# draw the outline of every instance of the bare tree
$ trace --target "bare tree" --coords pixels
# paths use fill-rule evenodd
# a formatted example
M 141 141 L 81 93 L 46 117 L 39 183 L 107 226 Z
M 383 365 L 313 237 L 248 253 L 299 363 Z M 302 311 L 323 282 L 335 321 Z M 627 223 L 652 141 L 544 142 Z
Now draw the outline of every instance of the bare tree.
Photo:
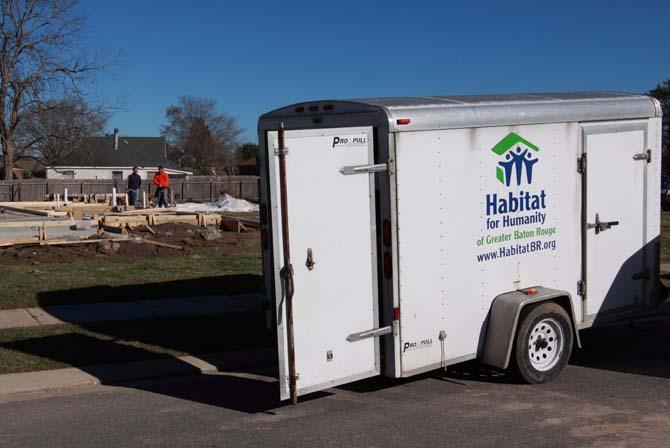
M 73 10 L 78 0 L 0 0 L 0 31 L 2 38 L 0 45 L 0 142 L 4 157 L 4 179 L 12 179 L 14 158 L 38 142 L 28 135 L 19 136 L 22 121 L 28 119 L 32 114 L 52 112 L 59 103 L 53 98 L 83 98 L 82 86 L 91 74 L 101 69 L 102 65 L 98 57 L 89 55 L 77 46 L 82 19 L 73 16 Z
M 109 115 L 108 111 L 102 106 L 90 106 L 81 98 L 74 97 L 66 99 L 47 101 L 45 107 L 41 106 L 27 115 L 19 129 L 19 134 L 24 141 L 35 142 L 30 149 L 30 156 L 38 157 L 47 165 L 53 165 L 82 148 L 87 138 L 103 134 Z
M 221 112 L 217 112 L 216 101 L 212 99 L 187 96 L 179 97 L 178 103 L 167 108 L 166 113 L 167 124 L 161 126 L 161 134 L 168 140 L 171 158 L 181 166 L 190 168 L 199 174 L 215 175 L 232 173 L 237 159 L 238 137 L 242 131 L 237 125 L 235 118 Z

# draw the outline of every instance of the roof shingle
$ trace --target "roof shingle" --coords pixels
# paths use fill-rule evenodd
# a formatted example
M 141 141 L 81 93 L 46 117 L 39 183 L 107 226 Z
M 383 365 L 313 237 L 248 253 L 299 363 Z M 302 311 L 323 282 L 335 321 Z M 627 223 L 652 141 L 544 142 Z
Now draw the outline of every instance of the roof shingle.
M 114 135 L 100 137 L 92 137 L 78 150 L 56 162 L 54 166 L 80 166 L 103 167 L 130 167 L 134 166 L 145 167 L 162 165 L 171 169 L 179 169 L 177 165 L 166 157 L 165 148 L 166 143 L 163 137 L 129 137 L 119 136 L 118 150 L 114 150 Z

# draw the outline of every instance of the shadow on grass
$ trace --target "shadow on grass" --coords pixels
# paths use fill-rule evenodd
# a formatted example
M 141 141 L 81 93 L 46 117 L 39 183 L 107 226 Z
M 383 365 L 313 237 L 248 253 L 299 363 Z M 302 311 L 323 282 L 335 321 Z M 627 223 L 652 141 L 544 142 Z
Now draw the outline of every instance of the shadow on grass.
M 20 358 L 30 368 L 48 368 L 74 366 L 98 378 L 102 384 L 118 383 L 130 377 L 147 378 L 147 361 L 152 359 L 150 376 L 197 375 L 191 389 L 188 383 L 155 385 L 148 381 L 132 386 L 144 390 L 247 412 L 256 412 L 278 406 L 278 384 L 248 377 L 231 375 L 201 375 L 200 370 L 188 363 L 181 361 L 178 356 L 189 354 L 213 364 L 219 371 L 250 372 L 262 366 L 276 366 L 275 336 L 265 328 L 265 312 L 261 310 L 239 312 L 226 312 L 226 294 L 243 293 L 259 293 L 261 277 L 253 275 L 231 275 L 226 276 L 109 288 L 105 286 L 48 292 L 39 296 L 40 306 L 70 303 L 100 301 L 126 301 L 135 299 L 190 298 L 206 295 L 221 296 L 225 311 L 221 314 L 197 317 L 167 318 L 150 320 L 83 324 L 74 322 L 69 326 L 42 327 L 13 330 L 15 337 L 6 337 L 1 343 L 0 363 L 7 363 Z M 208 391 L 200 388 L 201 380 L 206 380 Z M 56 307 L 54 315 L 67 322 L 66 315 L 58 316 Z M 208 356 L 213 353 L 224 353 L 224 356 Z M 134 368 L 139 374 L 132 374 Z
M 106 302 L 122 302 L 144 300 L 174 298 L 190 298 L 200 296 L 251 293 L 262 291 L 263 287 L 263 281 L 262 276 L 253 274 L 233 274 L 213 277 L 204 277 L 192 279 L 118 286 L 98 285 L 89 287 L 39 292 L 37 299 L 40 307 L 48 306 Z

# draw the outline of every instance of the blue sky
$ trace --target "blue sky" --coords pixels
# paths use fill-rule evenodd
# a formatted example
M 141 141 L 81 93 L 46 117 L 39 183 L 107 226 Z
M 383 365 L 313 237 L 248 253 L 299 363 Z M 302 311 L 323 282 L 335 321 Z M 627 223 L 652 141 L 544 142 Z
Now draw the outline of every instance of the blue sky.
M 113 54 L 122 50 L 125 62 L 114 74 L 100 77 L 94 91 L 112 101 L 122 99 L 126 106 L 109 121 L 109 128 L 119 127 L 124 135 L 158 135 L 166 107 L 183 94 L 216 98 L 220 110 L 235 116 L 245 130 L 244 139 L 255 142 L 257 116 L 278 107 L 310 99 L 339 99 L 361 97 L 555 91 L 606 90 L 644 92 L 670 77 L 670 1 L 590 1 L 379 1 L 223 1 L 81 0 L 78 12 L 87 19 L 84 46 Z

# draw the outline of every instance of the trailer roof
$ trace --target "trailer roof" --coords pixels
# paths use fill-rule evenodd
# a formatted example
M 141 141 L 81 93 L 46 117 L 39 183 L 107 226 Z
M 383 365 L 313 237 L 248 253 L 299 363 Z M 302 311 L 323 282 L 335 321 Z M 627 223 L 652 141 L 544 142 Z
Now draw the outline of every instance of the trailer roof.
M 281 108 L 263 115 L 260 119 L 286 119 L 290 117 L 371 112 L 376 111 L 386 113 L 391 131 L 406 131 L 436 129 L 561 122 L 578 122 L 646 118 L 662 116 L 659 102 L 648 96 L 624 93 L 606 92 L 575 92 L 571 93 L 545 93 L 459 96 L 386 97 L 343 100 L 324 100 L 304 102 Z M 400 119 L 409 119 L 409 124 L 397 124 Z

